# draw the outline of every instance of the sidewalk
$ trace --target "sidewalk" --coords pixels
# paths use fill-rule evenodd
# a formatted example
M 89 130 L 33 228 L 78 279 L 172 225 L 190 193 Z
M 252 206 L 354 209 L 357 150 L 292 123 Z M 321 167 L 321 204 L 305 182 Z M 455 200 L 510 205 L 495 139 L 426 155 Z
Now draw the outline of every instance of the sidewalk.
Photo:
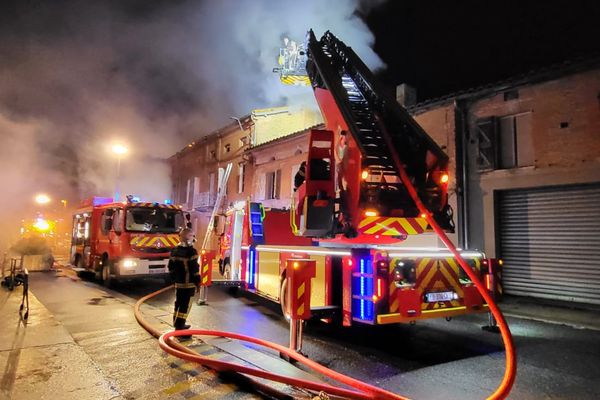
M 103 376 L 95 363 L 74 340 L 62 324 L 30 293 L 29 298 L 31 310 L 27 324 L 21 321 L 18 312 L 22 295 L 22 287 L 17 287 L 14 291 L 0 290 L 0 316 L 2 320 L 0 327 L 0 369 L 2 376 L 0 383 L 0 398 L 7 399 L 114 399 L 121 398 L 109 380 Z
M 535 298 L 511 296 L 504 296 L 499 305 L 503 313 L 508 317 L 520 318 L 555 324 L 564 325 L 579 329 L 583 329 L 600 330 L 600 306 L 543 299 Z
M 96 399 L 117 400 L 134 399 L 253 400 L 261 397 L 240 387 L 236 381 L 197 364 L 169 356 L 160 349 L 156 340 L 139 326 L 133 315 L 134 299 L 117 292 L 81 280 L 68 268 L 53 272 L 39 272 L 30 275 L 30 286 L 36 294 L 30 293 L 30 321 L 25 325 L 19 318 L 18 311 L 22 294 L 22 286 L 11 292 L 4 289 L 0 291 L 0 315 L 6 323 L 0 324 L 0 367 L 3 373 L 0 389 L 0 399 Z M 213 338 L 202 341 L 195 338 L 185 344 L 206 357 L 244 364 L 309 378 L 308 374 L 277 358 L 273 358 L 226 339 Z M 146 320 L 161 332 L 171 330 L 172 312 L 148 304 L 141 308 Z M 274 388 L 295 398 L 300 394 L 285 385 L 273 384 Z

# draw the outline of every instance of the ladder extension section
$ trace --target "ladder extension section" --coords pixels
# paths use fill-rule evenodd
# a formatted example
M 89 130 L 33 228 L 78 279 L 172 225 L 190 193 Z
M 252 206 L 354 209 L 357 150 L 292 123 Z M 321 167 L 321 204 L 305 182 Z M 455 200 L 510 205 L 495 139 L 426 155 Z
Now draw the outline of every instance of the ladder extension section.
M 205 236 L 202 245 L 201 249 L 206 249 L 209 241 L 212 234 L 212 228 L 217 213 L 219 209 L 221 209 L 223 198 L 225 197 L 226 193 L 227 184 L 233 165 L 232 163 L 229 163 L 226 168 L 217 191 L 217 196 L 209 222 Z
M 384 177 L 381 182 L 368 182 L 370 190 L 377 190 L 378 186 L 393 187 L 401 194 L 397 198 L 400 206 L 414 216 L 419 216 L 418 208 L 411 199 L 401 178 L 400 172 L 394 162 L 395 154 L 401 159 L 412 184 L 416 187 L 420 196 L 444 228 L 451 228 L 452 224 L 444 209 L 447 201 L 444 187 L 434 180 L 435 175 L 434 171 L 447 171 L 448 157 L 440 148 L 393 98 L 385 95 L 384 90 L 377 85 L 371 72 L 352 50 L 327 31 L 319 42 L 313 32 L 309 31 L 307 72 L 314 86 L 325 88 L 330 91 L 353 137 L 363 156 L 363 168 L 369 168 L 372 174 Z

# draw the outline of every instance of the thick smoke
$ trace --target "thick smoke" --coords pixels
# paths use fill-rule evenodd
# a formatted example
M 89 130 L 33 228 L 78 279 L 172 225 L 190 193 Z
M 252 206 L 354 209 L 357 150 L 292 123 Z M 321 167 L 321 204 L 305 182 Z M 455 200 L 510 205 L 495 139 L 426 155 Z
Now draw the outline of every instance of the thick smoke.
M 121 192 L 138 194 L 150 200 L 165 200 L 170 192 L 169 169 L 164 160 L 192 140 L 254 109 L 288 104 L 295 105 L 313 102 L 310 89 L 282 86 L 272 71 L 283 36 L 302 41 L 308 28 L 313 28 L 318 35 L 329 29 L 352 47 L 371 68 L 381 67 L 381 62 L 370 47 L 374 38 L 356 12 L 368 10 L 371 5 L 357 0 L 309 1 L 230 0 L 149 2 L 136 0 L 105 2 L 17 2 L 12 6 L 5 3 L 0 20 L 0 183 L 5 192 L 0 199 L 0 219 L 5 222 L 31 218 L 33 195 L 39 191 L 48 192 L 55 199 L 65 198 L 74 201 L 93 195 L 111 195 L 115 187 L 117 161 L 110 151 L 110 144 L 116 140 L 125 143 L 131 150 L 121 165 Z M 15 230 L 2 223 L 4 235 Z M 5 246 L 6 237 L 0 237 L 0 248 Z

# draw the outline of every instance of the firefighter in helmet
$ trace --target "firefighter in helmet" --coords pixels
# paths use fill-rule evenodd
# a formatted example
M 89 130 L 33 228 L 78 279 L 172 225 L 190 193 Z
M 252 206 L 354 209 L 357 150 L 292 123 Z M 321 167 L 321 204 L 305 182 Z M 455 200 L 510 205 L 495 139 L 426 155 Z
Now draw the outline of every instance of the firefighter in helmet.
M 168 265 L 168 269 L 175 286 L 176 292 L 176 298 L 174 307 L 173 322 L 174 328 L 177 330 L 189 329 L 190 325 L 186 324 L 186 320 L 191 308 L 193 297 L 200 284 L 200 276 L 198 260 L 198 252 L 193 246 L 195 240 L 193 231 L 189 228 L 184 228 L 180 233 L 180 244 L 172 250 Z

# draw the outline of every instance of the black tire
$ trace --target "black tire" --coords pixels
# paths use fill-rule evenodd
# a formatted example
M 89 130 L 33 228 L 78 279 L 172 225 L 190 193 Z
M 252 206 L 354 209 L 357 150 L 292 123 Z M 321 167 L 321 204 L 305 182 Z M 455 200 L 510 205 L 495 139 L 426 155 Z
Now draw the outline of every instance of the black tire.
M 111 276 L 112 269 L 111 267 L 111 263 L 109 262 L 104 262 L 102 266 L 102 270 L 101 274 L 102 278 L 102 283 L 105 287 L 110 288 L 115 286 L 116 280 L 116 279 Z
M 93 265 L 93 269 L 94 279 L 99 282 L 102 282 L 102 271 L 103 265 L 107 263 L 108 262 L 108 258 L 106 254 L 104 254 L 102 258 L 98 263 Z

